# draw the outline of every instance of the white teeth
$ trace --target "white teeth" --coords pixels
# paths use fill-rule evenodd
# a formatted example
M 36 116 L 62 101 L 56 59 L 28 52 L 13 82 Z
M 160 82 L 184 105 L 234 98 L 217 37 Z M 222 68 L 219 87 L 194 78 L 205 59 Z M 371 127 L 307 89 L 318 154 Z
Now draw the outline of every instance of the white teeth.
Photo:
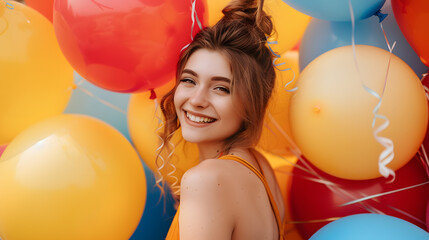
M 200 117 L 189 114 L 191 113 L 186 112 L 186 116 L 189 117 L 187 118 L 194 122 L 203 123 L 209 123 L 215 121 L 215 119 L 203 117 Z

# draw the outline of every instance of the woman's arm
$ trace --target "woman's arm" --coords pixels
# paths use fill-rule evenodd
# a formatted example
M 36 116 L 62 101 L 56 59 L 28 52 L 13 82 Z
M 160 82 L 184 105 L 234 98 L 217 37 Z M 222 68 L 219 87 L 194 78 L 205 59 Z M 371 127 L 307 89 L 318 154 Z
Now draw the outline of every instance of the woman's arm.
M 181 194 L 180 207 L 179 224 L 180 240 L 194 240 L 198 239 L 211 240 L 230 240 L 234 229 L 235 222 L 233 205 L 230 200 L 232 195 L 231 184 L 228 179 L 232 179 L 224 173 L 216 160 L 206 160 L 197 166 L 187 171 L 183 177 L 181 185 Z

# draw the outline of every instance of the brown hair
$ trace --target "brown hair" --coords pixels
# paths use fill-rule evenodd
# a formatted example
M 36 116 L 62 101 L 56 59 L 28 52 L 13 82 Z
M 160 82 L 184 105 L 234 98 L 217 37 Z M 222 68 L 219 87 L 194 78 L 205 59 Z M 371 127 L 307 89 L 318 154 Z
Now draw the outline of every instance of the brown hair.
M 223 52 L 229 60 L 233 76 L 231 94 L 236 94 L 244 107 L 243 118 L 243 126 L 237 133 L 225 140 L 224 148 L 219 150 L 226 153 L 232 146 L 250 147 L 255 146 L 262 132 L 263 118 L 275 82 L 275 70 L 272 62 L 273 54 L 267 46 L 267 39 L 273 31 L 273 26 L 270 18 L 263 10 L 263 0 L 232 0 L 223 10 L 224 16 L 216 25 L 204 29 L 197 34 L 191 44 L 183 51 L 177 64 L 176 79 L 176 86 L 161 99 L 161 109 L 165 119 L 164 132 L 160 134 L 164 143 L 168 142 L 173 134 L 180 126 L 174 105 L 174 94 L 185 65 L 192 54 L 199 49 L 206 49 Z M 162 151 L 169 147 L 164 144 Z

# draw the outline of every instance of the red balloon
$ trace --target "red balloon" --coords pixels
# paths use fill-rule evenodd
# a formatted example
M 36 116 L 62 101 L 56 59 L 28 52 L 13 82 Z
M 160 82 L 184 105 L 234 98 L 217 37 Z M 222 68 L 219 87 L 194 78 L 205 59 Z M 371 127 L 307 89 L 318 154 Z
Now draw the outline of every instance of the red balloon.
M 192 5 L 190 0 L 56 0 L 54 4 L 54 28 L 61 49 L 67 59 L 78 73 L 87 80 L 102 88 L 113 91 L 127 93 L 144 91 L 158 87 L 169 81 L 173 77 L 181 49 L 191 41 L 191 31 L 193 36 L 200 30 L 196 20 L 192 29 Z M 204 0 L 196 0 L 196 14 L 204 26 L 206 21 Z
M 390 183 L 384 178 L 380 178 L 369 180 L 347 180 L 334 177 L 327 174 L 318 169 L 307 161 L 312 170 L 323 179 L 333 184 L 330 190 L 325 184 L 314 181 L 319 179 L 317 175 L 311 174 L 301 169 L 309 169 L 300 161 L 292 171 L 292 177 L 290 198 L 291 220 L 297 222 L 295 226 L 304 239 L 309 239 L 314 233 L 325 225 L 337 218 L 360 213 L 367 213 L 371 212 L 382 213 L 403 219 L 425 229 L 426 206 L 429 198 L 429 183 L 418 187 L 386 195 L 373 198 L 372 199 L 344 206 L 341 205 L 363 197 L 395 190 L 427 182 L 428 177 L 419 159 L 414 158 L 403 167 L 396 171 L 396 178 L 394 182 Z
M 36 10 L 43 15 L 52 22 L 53 20 L 53 8 L 54 0 L 25 0 L 25 4 L 31 7 Z
M 429 21 L 429 0 L 392 0 L 392 6 L 395 18 L 403 34 L 406 38 L 415 51 L 420 57 L 422 61 L 425 65 L 429 66 L 429 33 L 427 25 Z
M 6 145 L 0 145 L 0 158 L 6 148 L 8 146 Z

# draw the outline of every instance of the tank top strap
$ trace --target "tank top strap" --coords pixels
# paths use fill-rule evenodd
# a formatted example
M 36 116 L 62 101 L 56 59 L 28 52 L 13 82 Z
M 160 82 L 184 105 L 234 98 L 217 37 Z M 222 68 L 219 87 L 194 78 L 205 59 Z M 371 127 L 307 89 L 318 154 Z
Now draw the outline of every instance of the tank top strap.
M 220 159 L 229 160 L 233 160 L 242 164 L 248 168 L 258 176 L 264 185 L 268 195 L 270 202 L 271 205 L 274 212 L 279 231 L 279 239 L 284 239 L 283 232 L 283 226 L 279 212 L 276 202 L 274 198 L 267 182 L 264 175 L 257 169 L 247 161 L 237 156 L 233 155 L 224 155 L 218 158 Z

